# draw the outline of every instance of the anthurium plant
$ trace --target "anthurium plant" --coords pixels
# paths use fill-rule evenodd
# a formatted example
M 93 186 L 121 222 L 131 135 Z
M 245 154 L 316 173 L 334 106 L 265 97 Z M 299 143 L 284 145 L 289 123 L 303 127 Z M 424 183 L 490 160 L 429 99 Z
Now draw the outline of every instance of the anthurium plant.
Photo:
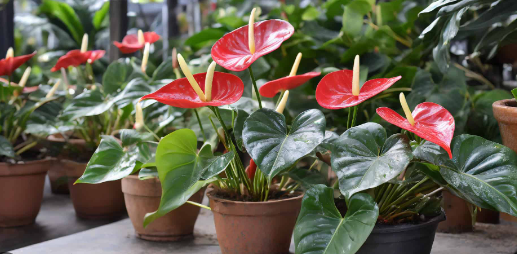
M 13 162 L 21 160 L 28 160 L 40 158 L 43 154 L 38 151 L 31 151 L 38 143 L 38 139 L 25 133 L 28 122 L 32 118 L 44 117 L 45 114 L 51 114 L 48 108 L 44 108 L 44 105 L 58 98 L 55 95 L 56 90 L 59 85 L 59 81 L 49 90 L 47 94 L 40 95 L 32 94 L 36 89 L 25 87 L 31 72 L 31 67 L 26 68 L 22 77 L 18 83 L 14 83 L 11 79 L 14 71 L 35 55 L 35 53 L 28 55 L 14 57 L 13 48 L 10 47 L 5 58 L 0 60 L 0 76 L 7 76 L 7 80 L 0 78 L 0 105 L 1 109 L 0 120 L 2 123 L 0 141 L 0 154 L 3 162 Z

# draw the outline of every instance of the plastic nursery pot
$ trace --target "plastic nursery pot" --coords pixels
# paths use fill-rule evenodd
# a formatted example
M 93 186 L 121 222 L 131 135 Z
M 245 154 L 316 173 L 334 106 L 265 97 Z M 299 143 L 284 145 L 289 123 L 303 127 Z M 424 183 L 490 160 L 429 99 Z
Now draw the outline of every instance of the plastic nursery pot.
M 124 214 L 126 210 L 124 200 L 124 196 L 121 189 L 121 180 L 115 181 L 111 181 L 98 184 L 90 184 L 80 183 L 74 185 L 74 182 L 84 173 L 87 163 L 80 163 L 68 160 L 60 160 L 65 169 L 68 179 L 68 183 L 71 197 L 74 208 L 78 217 L 86 219 L 106 219 L 119 217 Z
M 438 225 L 441 221 L 445 220 L 445 215 L 442 211 L 440 215 L 433 218 L 426 222 L 418 224 L 385 225 L 376 225 L 371 233 L 357 254 L 398 254 L 402 253 L 407 254 L 430 254 Z
M 493 112 L 495 117 L 499 124 L 499 128 L 501 133 L 503 144 L 508 147 L 517 152 L 517 101 L 514 99 L 508 99 L 506 100 L 496 101 L 493 105 Z M 517 222 L 517 218 L 501 212 L 501 219 L 509 221 Z
M 49 179 L 52 193 L 57 194 L 69 194 L 69 190 L 67 182 L 65 167 L 61 163 L 61 158 L 73 158 L 70 151 L 74 151 L 77 153 L 84 153 L 87 151 L 86 144 L 85 140 L 81 139 L 70 139 L 66 140 L 59 134 L 54 134 L 47 137 L 47 141 L 50 143 L 50 147 L 63 147 L 66 145 L 69 147 L 66 149 L 59 149 L 61 153 L 57 156 L 58 160 L 54 161 L 54 165 L 49 169 L 48 174 Z
M 200 207 L 188 204 L 186 204 L 170 212 L 166 215 L 157 219 L 145 228 L 143 226 L 144 216 L 148 213 L 156 211 L 159 207 L 162 191 L 160 182 L 157 178 L 144 180 L 139 180 L 137 176 L 130 175 L 122 179 L 122 189 L 124 196 L 127 210 L 132 223 L 136 232 L 136 236 L 142 239 L 153 241 L 178 241 L 193 237 L 194 226 L 200 211 Z M 203 198 L 205 189 L 201 189 L 188 200 L 201 203 Z
M 0 163 L 0 227 L 10 227 L 26 225 L 34 223 L 40 209 L 43 197 L 43 193 L 46 174 L 51 164 L 51 160 L 45 159 L 16 164 Z
M 473 228 L 471 214 L 466 201 L 452 194 L 448 191 L 442 191 L 443 198 L 441 207 L 442 206 L 448 219 L 442 222 L 438 226 L 438 232 L 449 233 L 457 233 L 472 232 Z
M 220 247 L 223 254 L 262 254 L 266 253 L 271 254 L 282 254 L 289 253 L 289 249 L 292 235 L 298 214 L 301 208 L 301 202 L 303 197 L 303 193 L 296 193 L 297 196 L 278 200 L 272 200 L 265 202 L 248 202 L 234 201 L 218 198 L 216 190 L 209 188 L 207 195 L 210 200 L 210 206 L 213 212 L 217 236 Z

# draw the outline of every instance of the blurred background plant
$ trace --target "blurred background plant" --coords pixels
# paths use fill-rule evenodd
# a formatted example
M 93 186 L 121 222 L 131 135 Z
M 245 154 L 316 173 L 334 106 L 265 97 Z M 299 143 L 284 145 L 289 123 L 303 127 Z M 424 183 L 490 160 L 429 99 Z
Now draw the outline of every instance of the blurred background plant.
M 258 7 L 259 20 L 270 19 L 287 19 L 295 28 L 295 34 L 276 51 L 258 60 L 252 67 L 260 85 L 269 80 L 287 76 L 298 51 L 304 55 L 298 72 L 321 71 L 323 75 L 292 91 L 287 113 L 288 119 L 306 109 L 318 108 L 323 110 L 335 131 L 342 132 L 346 127 L 347 112 L 343 110 L 331 111 L 320 108 L 314 98 L 314 91 L 320 79 L 327 73 L 341 69 L 351 69 L 354 55 L 361 55 L 361 80 L 402 75 L 403 79 L 388 90 L 371 99 L 359 109 L 358 124 L 368 121 L 378 122 L 392 132 L 398 132 L 397 128 L 382 121 L 374 112 L 380 105 L 398 109 L 397 93 L 405 92 L 411 108 L 424 101 L 435 102 L 444 106 L 456 117 L 456 135 L 466 133 L 478 135 L 500 143 L 498 127 L 492 113 L 491 105 L 494 101 L 511 97 L 510 89 L 516 87 L 515 74 L 515 39 L 517 6 L 510 0 L 445 0 L 408 0 L 378 1 L 372 0 L 290 0 L 278 1 L 207 0 L 202 1 L 178 1 L 177 14 L 180 35 L 173 38 L 160 40 L 152 46 L 149 67 L 152 71 L 164 61 L 170 61 L 170 49 L 175 47 L 188 59 L 194 73 L 205 71 L 211 59 L 210 50 L 214 42 L 226 33 L 246 24 L 252 7 Z M 90 48 L 107 49 L 110 44 L 108 22 L 109 1 L 42 0 L 25 0 L 16 2 L 16 54 L 31 52 L 38 48 L 38 58 L 34 58 L 32 66 L 37 66 L 29 85 L 37 85 L 60 76 L 47 71 L 66 50 L 79 48 L 81 33 L 88 33 L 91 39 Z M 136 33 L 137 28 L 163 35 L 164 20 L 160 12 L 164 1 L 130 1 L 128 33 Z M 93 64 L 97 82 L 101 82 L 108 61 L 104 59 Z M 234 73 L 242 78 L 246 87 L 244 97 L 253 98 L 251 82 L 246 72 Z M 70 83 L 78 82 L 72 72 Z M 226 71 L 219 67 L 217 71 Z

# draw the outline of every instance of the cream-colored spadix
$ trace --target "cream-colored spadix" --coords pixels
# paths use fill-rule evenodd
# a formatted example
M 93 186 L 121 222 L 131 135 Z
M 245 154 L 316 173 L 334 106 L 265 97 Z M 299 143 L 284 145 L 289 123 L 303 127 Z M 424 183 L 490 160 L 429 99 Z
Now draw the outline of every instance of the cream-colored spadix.
M 202 101 L 206 101 L 206 99 L 205 95 L 194 78 L 188 67 L 188 66 L 181 54 L 178 54 L 177 57 L 178 62 L 182 71 L 192 87 L 198 95 L 199 97 Z
M 285 109 L 289 94 L 289 90 L 286 90 L 284 93 L 282 98 L 276 109 L 277 112 L 281 114 L 283 113 L 284 109 Z
M 52 98 L 57 90 L 60 84 L 60 81 L 62 80 L 58 80 L 47 94 L 46 97 L 46 99 Z
M 149 43 L 145 43 L 143 55 L 141 66 L 141 69 L 144 74 L 146 72 L 146 68 L 148 63 L 149 53 L 150 44 Z
M 135 111 L 136 111 L 135 116 L 135 123 L 134 128 L 138 130 L 142 128 L 144 125 L 143 111 L 141 105 L 140 101 L 139 100 L 136 104 Z
M 359 57 L 357 54 L 354 60 L 353 72 L 352 85 L 352 93 L 354 96 L 358 96 L 360 92 L 359 80 L 360 76 L 360 62 Z
M 249 18 L 248 33 L 248 37 L 249 47 L 250 53 L 253 54 L 255 53 L 255 48 L 254 29 L 254 20 L 255 16 L 256 8 L 253 8 Z
M 293 65 L 289 76 L 295 76 L 297 72 L 302 56 L 302 53 L 298 53 L 298 54 Z
M 6 59 L 14 57 L 14 51 L 12 47 L 9 47 L 6 54 Z
M 144 34 L 142 30 L 138 30 L 138 42 L 140 45 L 145 44 L 145 39 Z
M 80 51 L 83 53 L 87 51 L 88 47 L 88 34 L 84 34 L 83 37 Z
M 410 110 L 404 95 L 403 93 L 400 93 L 400 102 L 401 104 L 407 119 L 412 126 L 416 125 L 415 124 L 414 118 L 413 118 L 411 110 Z
M 31 67 L 27 67 L 25 70 L 23 75 L 18 84 L 19 86 L 23 88 L 26 84 L 30 75 L 31 71 Z
M 213 79 L 216 65 L 216 63 L 214 60 L 209 66 L 207 72 L 205 80 L 205 97 L 207 102 L 211 101 Z

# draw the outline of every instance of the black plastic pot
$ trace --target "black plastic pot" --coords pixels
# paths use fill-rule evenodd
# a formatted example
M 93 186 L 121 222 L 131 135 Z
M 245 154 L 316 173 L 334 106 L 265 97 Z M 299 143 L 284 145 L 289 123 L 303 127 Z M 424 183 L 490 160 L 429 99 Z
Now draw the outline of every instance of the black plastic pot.
M 357 254 L 398 254 L 402 253 L 407 254 L 430 254 L 432 249 L 433 244 L 438 223 L 445 220 L 445 215 L 442 211 L 442 214 L 433 218 L 427 222 L 415 225 L 408 224 L 392 226 L 384 225 L 375 226 L 372 232 Z

